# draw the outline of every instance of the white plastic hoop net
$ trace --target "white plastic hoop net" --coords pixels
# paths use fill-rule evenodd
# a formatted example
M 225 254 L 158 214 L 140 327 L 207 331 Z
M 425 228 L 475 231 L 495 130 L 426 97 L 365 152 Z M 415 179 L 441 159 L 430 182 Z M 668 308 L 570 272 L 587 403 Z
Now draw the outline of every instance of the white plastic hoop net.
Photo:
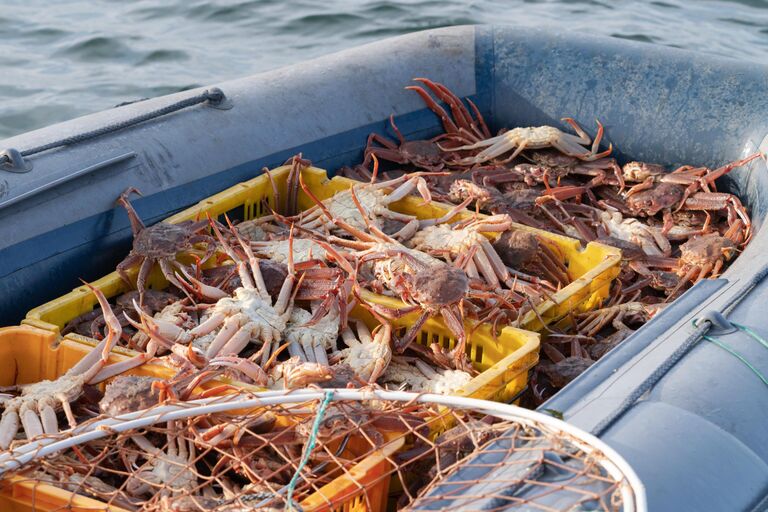
M 43 510 L 147 510 L 231 512 L 249 510 L 489 510 L 645 511 L 645 492 L 635 473 L 620 456 L 597 439 L 557 419 L 514 406 L 478 400 L 387 391 L 303 390 L 290 393 L 239 394 L 181 403 L 167 403 L 146 410 L 113 418 L 99 417 L 60 435 L 37 439 L 0 454 L 0 493 L 8 493 L 12 486 L 26 485 Z M 52 487 L 65 490 L 52 500 Z

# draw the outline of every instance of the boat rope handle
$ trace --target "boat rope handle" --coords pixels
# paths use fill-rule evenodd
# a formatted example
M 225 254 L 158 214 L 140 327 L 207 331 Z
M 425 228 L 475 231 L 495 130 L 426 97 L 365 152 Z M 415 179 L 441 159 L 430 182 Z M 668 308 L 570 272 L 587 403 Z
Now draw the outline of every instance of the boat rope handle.
M 713 325 L 709 319 L 704 318 L 699 322 L 694 322 L 694 330 L 658 367 L 633 389 L 619 405 L 592 428 L 589 433 L 597 437 L 604 432 L 619 418 L 628 410 L 663 378 L 671 368 L 675 366 L 691 348 L 697 344 Z M 741 286 L 739 290 L 727 302 L 722 309 L 722 313 L 726 314 L 736 306 L 742 298 L 768 275 L 768 263 L 759 269 L 760 270 Z
M 327 407 L 333 398 L 333 393 L 329 391 L 325 393 L 323 401 L 321 402 L 316 415 L 308 441 L 305 447 L 304 453 L 299 463 L 293 476 L 288 485 L 286 502 L 288 510 L 301 510 L 300 506 L 293 501 L 293 494 L 302 470 L 307 463 L 315 447 L 321 423 Z
M 181 100 L 166 106 L 139 115 L 128 119 L 108 124 L 97 129 L 67 137 L 48 143 L 23 150 L 7 149 L 0 153 L 0 169 L 15 172 L 26 172 L 32 167 L 20 168 L 24 163 L 21 157 L 29 156 L 56 148 L 79 143 L 117 131 L 199 104 L 207 102 L 210 106 L 222 109 L 232 108 L 227 98 L 221 89 L 214 87 L 204 90 L 199 94 Z

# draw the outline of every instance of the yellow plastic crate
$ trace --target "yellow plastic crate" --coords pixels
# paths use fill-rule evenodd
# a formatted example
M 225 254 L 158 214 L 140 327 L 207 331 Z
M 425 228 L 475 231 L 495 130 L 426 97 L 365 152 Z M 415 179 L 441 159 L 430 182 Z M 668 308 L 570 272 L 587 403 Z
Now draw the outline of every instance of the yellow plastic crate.
M 31 383 L 46 379 L 55 379 L 77 363 L 93 347 L 89 344 L 66 338 L 57 343 L 57 333 L 29 326 L 0 328 L 0 386 Z M 384 512 L 386 508 L 386 498 L 389 485 L 389 458 L 404 445 L 404 438 L 396 438 L 368 456 L 350 469 L 349 473 L 339 477 L 303 500 L 302 509 L 308 511 L 363 511 Z M 125 512 L 122 508 L 108 505 L 96 499 L 75 494 L 50 484 L 35 481 L 27 477 L 15 475 L 0 481 L 0 510 L 11 512 L 42 512 L 66 510 L 80 512 L 106 511 Z M 164 378 L 172 377 L 175 372 L 169 368 L 156 364 L 146 364 L 127 373 Z M 127 356 L 114 352 L 109 362 L 117 362 Z M 353 439 L 348 448 L 353 454 L 355 450 Z M 222 381 L 212 381 L 209 386 L 219 386 Z M 365 496 L 360 489 L 366 489 Z
M 467 355 L 479 373 L 459 394 L 463 396 L 508 402 L 524 389 L 527 383 L 528 372 L 538 361 L 539 334 L 506 326 L 495 340 L 489 326 L 467 321 L 467 330 L 472 333 L 467 343 Z M 168 222 L 174 223 L 203 218 L 207 215 L 223 221 L 225 214 L 234 219 L 248 220 L 262 215 L 262 200 L 266 199 L 274 208 L 273 188 L 267 177 L 262 175 L 212 196 L 192 207 L 169 218 Z M 29 312 L 23 323 L 58 333 L 67 322 L 97 306 L 96 298 L 87 287 L 82 286 L 65 295 Z M 337 191 L 347 189 L 351 181 L 338 178 L 329 180 L 324 170 L 313 168 L 303 170 L 303 179 L 314 193 L 326 198 Z M 431 319 L 423 326 L 416 340 L 425 346 L 437 341 L 446 349 L 452 349 L 456 341 L 442 319 Z M 115 271 L 91 284 L 110 298 L 129 290 L 127 286 Z M 290 167 L 284 166 L 270 172 L 281 197 L 286 197 L 286 180 Z M 350 316 L 361 318 L 371 329 L 378 324 L 364 309 L 357 307 Z M 404 307 L 402 301 L 369 293 L 367 298 L 394 307 Z M 413 324 L 417 314 L 411 314 L 392 322 L 394 329 L 406 329 Z M 150 286 L 158 288 L 168 285 L 159 272 L 154 272 L 150 279 Z M 307 209 L 315 203 L 301 191 L 298 198 L 300 209 Z M 72 334 L 66 337 L 88 343 L 96 343 L 92 339 Z M 411 203 L 411 197 L 400 202 Z M 135 268 L 131 275 L 135 278 Z

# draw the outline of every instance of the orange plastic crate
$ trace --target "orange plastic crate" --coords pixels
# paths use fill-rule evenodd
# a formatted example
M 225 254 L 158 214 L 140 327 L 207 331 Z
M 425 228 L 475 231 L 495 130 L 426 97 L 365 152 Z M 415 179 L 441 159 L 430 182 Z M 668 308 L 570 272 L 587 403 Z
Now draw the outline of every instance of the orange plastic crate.
M 31 383 L 46 379 L 53 380 L 73 366 L 91 349 L 92 345 L 65 338 L 57 343 L 57 333 L 23 325 L 18 327 L 0 328 L 0 386 Z M 302 501 L 301 505 L 304 511 L 338 511 L 353 512 L 361 511 L 384 512 L 389 481 L 389 457 L 402 447 L 405 439 L 399 438 L 385 445 L 350 469 L 349 473 L 339 477 Z M 50 484 L 36 481 L 28 477 L 14 475 L 0 481 L 0 508 L 3 512 L 60 511 L 92 512 L 101 511 L 128 512 L 121 508 L 108 505 L 98 500 L 67 491 Z M 174 371 L 162 365 L 146 364 L 127 373 L 131 374 L 167 378 L 173 376 Z M 116 362 L 127 356 L 114 352 L 109 362 Z M 356 449 L 352 439 L 348 448 L 353 454 Z M 216 386 L 222 383 L 213 381 L 209 386 Z M 362 446 L 356 450 L 368 450 Z

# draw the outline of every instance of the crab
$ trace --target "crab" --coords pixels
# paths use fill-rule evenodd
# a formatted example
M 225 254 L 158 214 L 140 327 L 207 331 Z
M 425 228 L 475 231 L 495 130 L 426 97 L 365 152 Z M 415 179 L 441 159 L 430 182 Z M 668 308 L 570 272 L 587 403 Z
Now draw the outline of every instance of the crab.
M 153 392 L 153 385 L 162 380 L 158 378 L 145 376 L 123 375 L 115 378 L 107 384 L 102 398 L 99 402 L 99 408 L 101 412 L 110 416 L 115 416 L 149 408 L 158 404 L 158 397 Z
M 359 214 L 371 233 L 363 231 L 336 217 L 318 199 L 314 198 L 320 210 L 332 224 L 356 239 L 351 240 L 330 236 L 322 244 L 338 264 L 346 270 L 349 275 L 357 275 L 357 270 L 348 263 L 347 257 L 358 260 L 358 264 L 368 267 L 379 283 L 398 295 L 411 306 L 399 309 L 376 305 L 377 312 L 384 315 L 397 317 L 420 310 L 420 316 L 403 337 L 395 343 L 396 349 L 401 352 L 409 345 L 428 318 L 440 313 L 458 340 L 454 353 L 456 364 L 463 368 L 468 365 L 464 352 L 467 337 L 463 322 L 463 314 L 459 306 L 469 291 L 469 280 L 462 270 L 421 252 L 409 249 L 381 231 L 367 216 L 353 189 L 351 196 Z M 342 255 L 330 244 L 358 250 Z M 436 223 L 443 219 L 434 219 L 427 222 Z M 454 216 L 455 212 L 449 212 L 445 217 Z
M 624 218 L 620 212 L 616 211 L 600 211 L 599 216 L 607 235 L 632 243 L 640 247 L 646 255 L 653 256 L 668 256 L 672 253 L 672 248 L 668 239 L 662 234 L 662 230 L 648 225 L 635 218 Z
M 314 315 L 305 309 L 294 306 L 284 334 L 285 340 L 289 343 L 288 348 L 290 354 L 305 362 L 319 363 L 328 366 L 327 350 L 335 351 L 339 332 L 340 316 L 338 308 L 334 306 L 330 308 L 328 313 L 315 322 L 311 322 Z M 314 303 L 315 311 L 320 304 Z
M 563 262 L 564 258 L 559 252 L 556 246 L 547 242 L 535 233 L 521 229 L 505 231 L 492 245 L 506 266 L 524 274 L 522 277 L 535 281 L 530 274 L 543 279 L 555 285 L 565 286 L 570 283 L 570 279 L 567 268 Z
M 473 376 L 468 372 L 460 370 L 444 369 L 436 369 L 418 358 L 406 357 L 398 357 L 392 361 L 380 379 L 383 384 L 393 384 L 398 388 L 416 392 L 424 392 L 453 395 L 468 384 Z
M 504 159 L 500 163 L 512 161 L 525 149 L 539 149 L 549 147 L 553 147 L 568 156 L 574 157 L 584 161 L 594 161 L 609 156 L 612 151 L 612 144 L 606 151 L 598 153 L 597 150 L 603 135 L 603 126 L 598 122 L 598 131 L 593 143 L 587 133 L 571 118 L 563 118 L 564 122 L 568 123 L 578 135 L 569 134 L 551 126 L 527 127 L 515 128 L 502 134 L 476 143 L 453 148 L 445 148 L 446 151 L 469 151 L 482 148 L 486 148 L 475 155 L 461 159 L 459 163 L 467 165 L 480 164 L 497 158 L 511 150 L 515 149 L 510 156 Z M 591 151 L 583 146 L 592 143 Z
M 56 380 L 44 380 L 36 383 L 20 385 L 21 394 L 4 402 L 5 407 L 0 422 L 0 449 L 7 450 L 16 435 L 21 421 L 27 440 L 43 434 L 58 434 L 59 428 L 56 411 L 63 409 L 71 429 L 78 425 L 69 405 L 83 394 L 85 386 L 98 383 L 126 371 L 147 361 L 149 357 L 144 354 L 121 362 L 108 364 L 110 353 L 120 337 L 121 329 L 119 320 L 113 312 L 106 298 L 100 290 L 90 287 L 101 306 L 108 328 L 108 335 L 74 366 Z
M 715 233 L 695 237 L 680 246 L 681 253 L 680 267 L 676 270 L 682 281 L 678 287 L 689 282 L 695 283 L 707 277 L 716 277 L 720 272 L 725 262 L 733 257 L 736 253 L 736 245 L 732 239 L 728 237 L 728 232 L 725 237 Z
M 499 288 L 502 282 L 510 289 L 515 287 L 514 278 L 506 267 L 489 240 L 483 233 L 488 232 L 502 233 L 508 230 L 512 225 L 512 219 L 505 215 L 497 215 L 478 219 L 470 219 L 452 226 L 441 224 L 426 227 L 415 234 L 406 244 L 410 247 L 437 257 L 447 258 L 451 260 L 461 259 L 460 268 L 464 269 L 468 276 L 472 278 L 481 278 L 494 288 Z
M 179 428 L 178 422 L 168 421 L 167 444 L 164 451 L 156 447 L 143 435 L 135 435 L 130 438 L 140 449 L 138 453 L 128 456 L 133 459 L 135 469 L 125 482 L 125 492 L 134 497 L 163 496 L 174 496 L 184 494 L 189 494 L 191 488 L 196 487 L 198 482 L 194 465 L 195 457 L 195 446 L 193 442 L 175 433 Z M 139 466 L 135 463 L 141 453 L 141 457 L 146 459 L 145 463 Z
M 418 251 L 409 249 L 392 241 L 384 242 L 368 236 L 366 242 L 338 241 L 364 250 L 353 253 L 361 265 L 369 264 L 378 281 L 410 305 L 396 310 L 379 304 L 372 305 L 373 309 L 385 317 L 396 318 L 417 311 L 421 312 L 419 317 L 402 337 L 395 342 L 395 349 L 399 352 L 404 351 L 414 339 L 421 328 L 430 317 L 440 314 L 458 341 L 453 355 L 459 368 L 468 365 L 464 352 L 467 336 L 463 321 L 463 314 L 459 306 L 469 291 L 469 280 L 462 270 Z M 367 236 L 360 231 L 359 236 Z M 343 255 L 339 259 L 343 261 Z
M 728 214 L 729 227 L 740 221 L 743 225 L 743 233 L 741 237 L 740 245 L 746 244 L 751 236 L 751 223 L 745 209 L 738 198 L 732 194 L 710 191 L 715 185 L 715 180 L 737 167 L 742 166 L 761 156 L 763 153 L 756 153 L 741 160 L 728 163 L 715 170 L 711 170 L 705 167 L 695 168 L 685 166 L 669 173 L 660 173 L 657 165 L 653 166 L 642 183 L 634 186 L 626 192 L 626 206 L 632 214 L 651 217 L 662 211 L 664 218 L 664 224 L 662 232 L 665 236 L 675 225 L 672 213 L 682 210 L 708 211 L 722 211 Z M 633 174 L 638 167 L 636 174 L 643 177 L 642 167 L 635 163 L 630 163 Z
M 134 239 L 132 249 L 126 258 L 117 265 L 117 271 L 122 279 L 130 286 L 133 286 L 126 271 L 130 268 L 140 264 L 136 285 L 142 299 L 150 271 L 155 263 L 159 265 L 165 278 L 177 287 L 182 288 L 175 276 L 175 269 L 183 266 L 176 259 L 177 254 L 191 249 L 194 244 L 201 243 L 207 244 L 207 249 L 204 260 L 210 258 L 216 250 L 215 240 L 210 236 L 202 232 L 207 228 L 208 222 L 196 222 L 188 221 L 177 224 L 162 222 L 149 227 L 145 226 L 128 199 L 131 193 L 141 194 L 136 188 L 131 187 L 122 193 L 118 201 L 126 210 L 129 218 Z
M 142 324 L 136 326 L 158 344 L 169 348 L 175 345 L 188 345 L 197 338 L 206 337 L 205 359 L 210 359 L 216 355 L 237 354 L 253 341 L 261 344 L 260 351 L 262 364 L 267 362 L 274 346 L 281 340 L 293 307 L 292 297 L 297 280 L 292 259 L 289 255 L 288 275 L 274 304 L 266 288 L 258 260 L 247 242 L 234 232 L 241 248 L 246 256 L 245 260 L 230 246 L 216 225 L 212 223 L 216 235 L 229 257 L 236 263 L 242 286 L 236 289 L 232 298 L 220 290 L 210 292 L 221 297 L 207 311 L 200 324 L 191 329 L 185 329 L 172 322 L 151 317 L 141 312 Z M 207 339 L 216 331 L 212 340 Z
M 330 198 L 322 201 L 308 188 L 300 175 L 299 183 L 306 194 L 317 204 L 302 213 L 296 221 L 301 228 L 312 230 L 331 230 L 339 232 L 339 228 L 335 225 L 334 220 L 338 220 L 351 226 L 356 229 L 365 229 L 369 216 L 370 222 L 379 228 L 383 228 L 383 220 L 387 219 L 404 222 L 404 226 L 391 236 L 395 238 L 409 238 L 419 227 L 419 221 L 415 216 L 399 213 L 389 209 L 389 205 L 409 195 L 413 190 L 418 190 L 425 204 L 431 203 L 431 195 L 421 173 L 415 173 L 384 182 L 354 185 L 348 190 L 337 193 Z M 390 193 L 385 190 L 395 187 Z
M 390 345 L 392 336 L 392 326 L 379 316 L 375 315 L 381 323 L 372 333 L 363 322 L 357 320 L 356 325 L 357 334 L 348 326 L 342 331 L 341 335 L 347 347 L 332 356 L 333 360 L 349 366 L 361 380 L 367 383 L 374 383 L 384 372 L 392 357 L 392 350 Z
M 399 145 L 380 135 L 375 133 L 369 135 L 364 153 L 365 157 L 361 166 L 366 169 L 371 160 L 377 158 L 401 164 L 410 164 L 428 171 L 440 171 L 445 167 L 444 154 L 435 142 L 427 140 L 421 140 L 407 141 L 401 133 L 395 123 L 393 115 L 390 115 L 390 124 L 399 142 Z M 378 144 L 382 147 L 373 146 L 373 142 Z

